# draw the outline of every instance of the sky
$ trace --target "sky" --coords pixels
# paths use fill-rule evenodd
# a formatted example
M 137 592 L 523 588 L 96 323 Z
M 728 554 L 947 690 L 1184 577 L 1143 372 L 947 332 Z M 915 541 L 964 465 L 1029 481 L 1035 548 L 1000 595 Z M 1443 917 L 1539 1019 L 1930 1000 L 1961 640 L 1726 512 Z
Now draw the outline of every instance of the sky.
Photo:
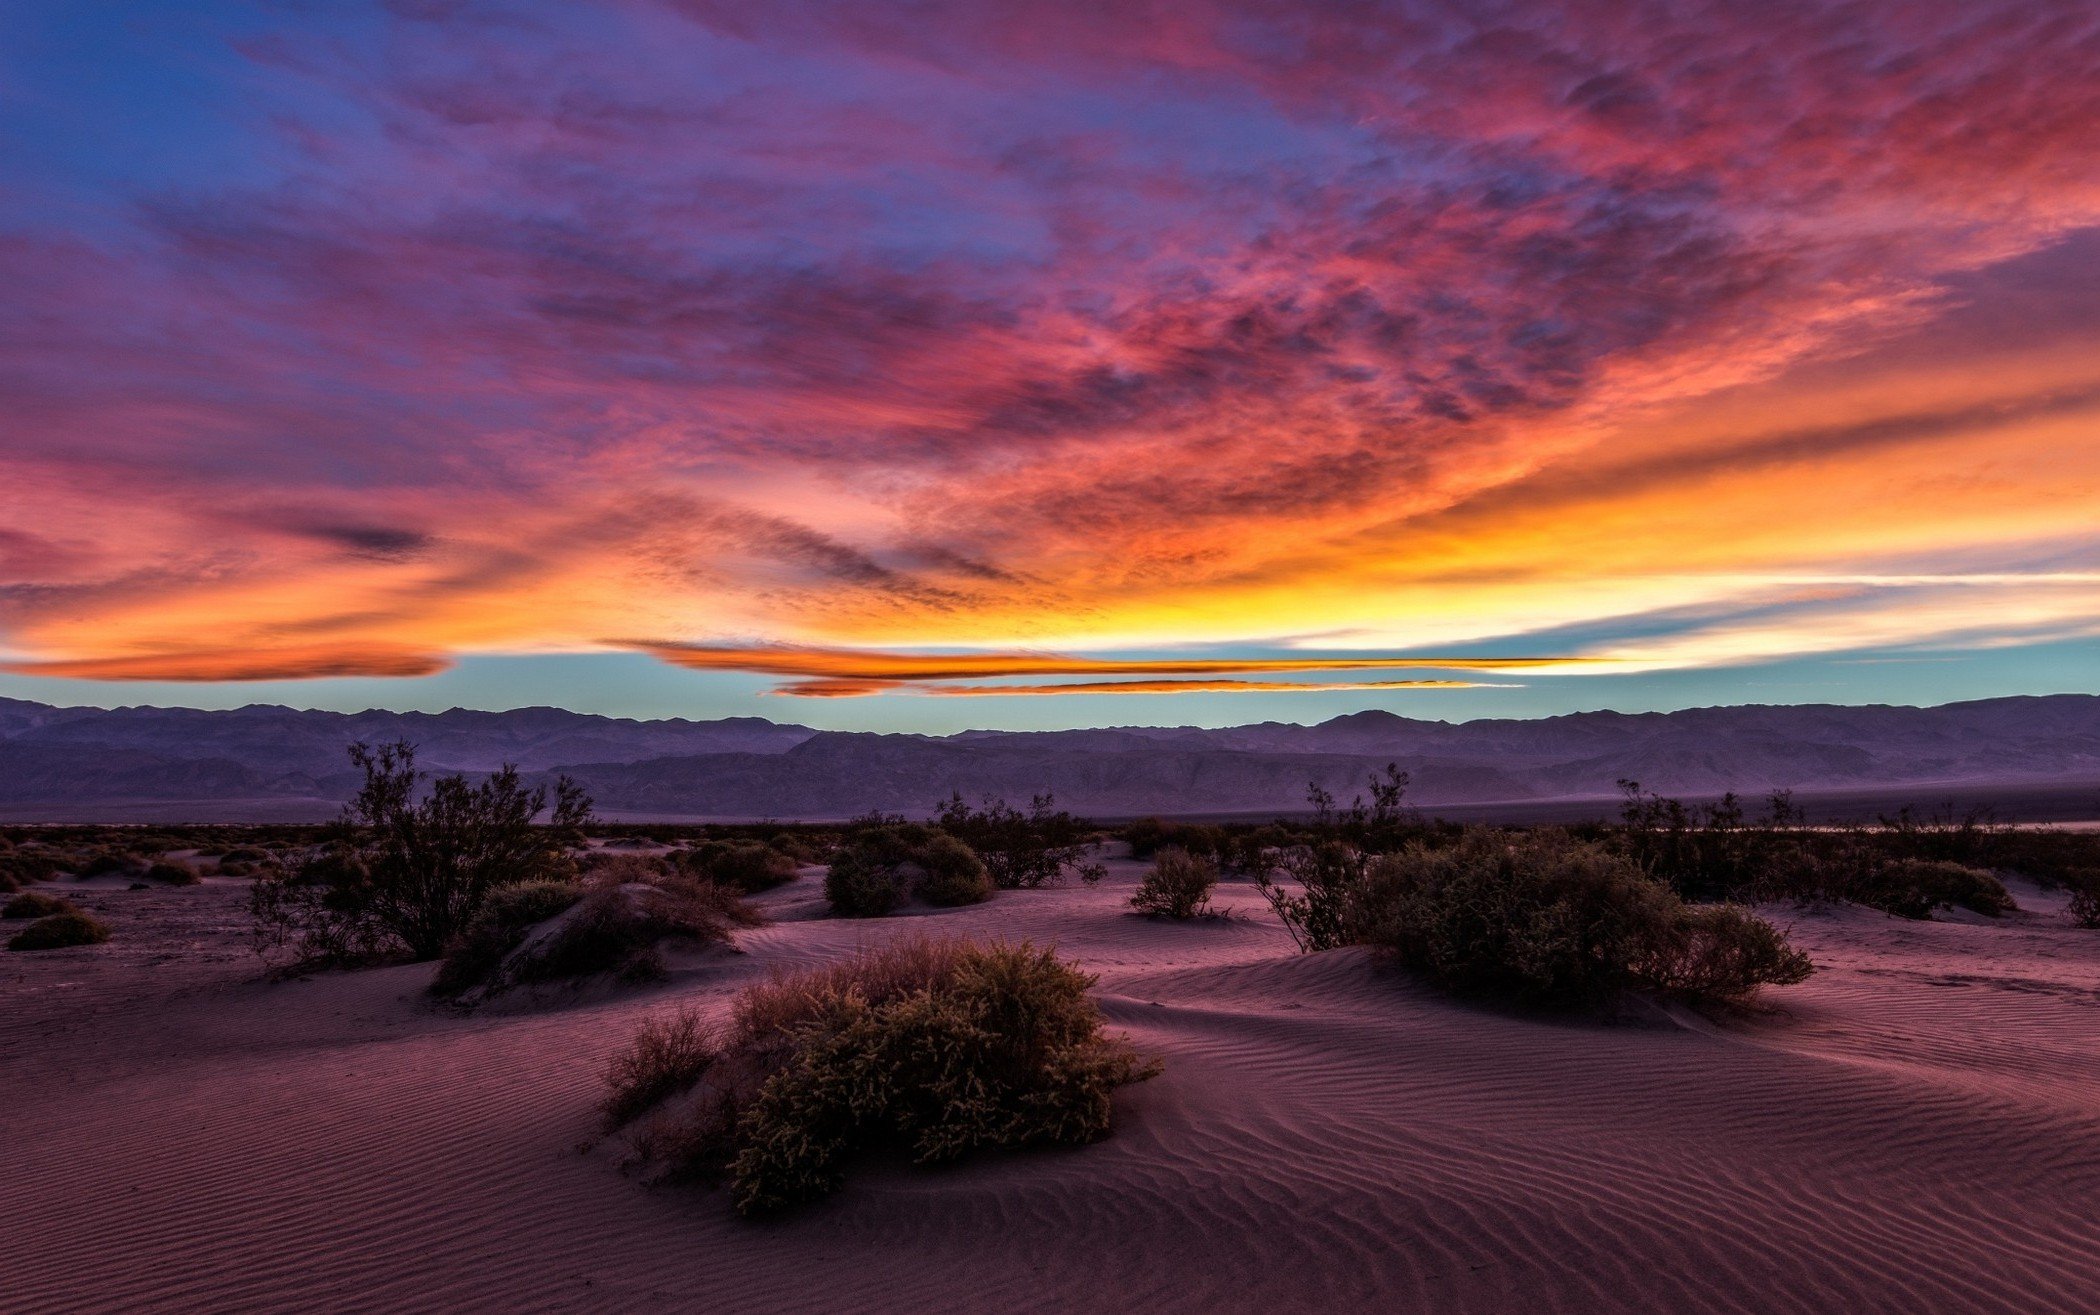
M 94 4 L 12 0 L 0 20 L 0 695 L 61 703 L 433 708 L 551 704 L 631 716 L 754 716 L 860 730 L 1315 720 L 1367 707 L 1449 719 L 1756 702 L 1913 702 L 2100 689 L 2100 15 L 2092 0 L 1471 0 L 1296 4 L 1273 0 L 869 0 Z

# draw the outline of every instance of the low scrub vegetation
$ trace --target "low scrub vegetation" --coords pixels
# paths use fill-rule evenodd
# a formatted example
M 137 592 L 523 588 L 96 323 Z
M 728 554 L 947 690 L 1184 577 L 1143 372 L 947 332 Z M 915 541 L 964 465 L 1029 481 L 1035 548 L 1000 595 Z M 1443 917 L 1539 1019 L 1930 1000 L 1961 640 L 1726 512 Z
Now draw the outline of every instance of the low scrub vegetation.
M 628 983 L 661 980 L 667 970 L 661 951 L 663 941 L 728 945 L 736 928 L 759 925 L 762 919 L 735 889 L 669 869 L 660 863 L 630 857 L 598 866 L 585 882 L 533 882 L 501 887 L 491 893 L 478 917 L 453 945 L 431 986 L 432 993 L 455 1000 L 476 991 L 484 996 L 512 988 L 608 975 Z
M 731 840 L 708 840 L 680 853 L 677 860 L 690 872 L 711 881 L 753 894 L 777 887 L 795 878 L 799 864 L 797 857 L 764 842 Z
M 967 845 L 981 859 L 994 886 L 1000 889 L 1032 889 L 1058 884 L 1069 870 L 1089 885 L 1100 880 L 1106 869 L 1088 859 L 1092 832 L 1087 823 L 1068 812 L 1055 808 L 1052 794 L 1034 796 L 1026 813 L 1000 799 L 987 797 L 974 809 L 957 793 L 937 807 L 934 825 Z
M 6 947 L 11 951 L 38 951 L 98 944 L 110 940 L 109 930 L 102 922 L 76 908 L 37 919 L 9 940 Z
M 505 885 L 572 878 L 577 868 L 571 853 L 590 814 L 590 799 L 565 778 L 557 781 L 549 824 L 534 824 L 549 802 L 546 788 L 526 789 L 514 767 L 505 767 L 476 785 L 455 774 L 428 782 L 415 767 L 413 746 L 399 742 L 377 748 L 353 744 L 349 755 L 364 774 L 364 783 L 327 839 L 300 862 L 259 876 L 251 890 L 250 909 L 258 954 L 288 952 L 297 963 L 349 963 L 396 955 L 422 961 L 440 955 L 471 925 L 491 891 Z
M 1707 1003 L 1740 1000 L 1764 984 L 1789 984 L 1806 979 L 1812 966 L 1768 924 L 1736 906 L 1691 907 L 1620 854 L 1552 832 L 1500 833 L 1482 828 L 1447 849 L 1408 848 L 1372 861 L 1343 916 L 1353 940 L 1388 950 L 1401 964 L 1454 991 L 1536 1005 L 1606 1006 L 1634 990 L 1659 991 Z
M 15 920 L 40 918 L 58 914 L 77 911 L 70 902 L 61 897 L 44 892 L 30 891 L 13 896 L 0 910 L 0 918 Z
M 1287 867 L 1297 882 L 1261 881 L 1263 892 L 1304 950 L 1362 943 L 1387 951 L 1400 963 L 1453 992 L 1545 1006 L 1608 1006 L 1630 991 L 1654 991 L 1704 1003 L 1739 1001 L 1763 984 L 1788 984 L 1805 979 L 1812 967 L 1772 926 L 1738 906 L 1690 906 L 1617 849 L 1555 831 L 1511 832 L 1481 827 L 1466 829 L 1454 843 L 1438 847 L 1415 843 L 1393 852 L 1370 856 L 1338 840 L 1297 850 Z
M 937 906 L 954 906 L 981 902 L 993 892 L 987 866 L 971 848 L 952 835 L 916 824 L 886 820 L 862 827 L 833 856 L 825 881 L 826 896 L 836 914 L 847 917 L 881 917 L 915 898 Z
M 637 1149 L 675 1174 L 728 1184 L 740 1212 L 753 1216 L 793 1207 L 836 1191 L 853 1154 L 886 1146 L 901 1148 L 922 1164 L 949 1161 L 980 1149 L 1093 1141 L 1108 1132 L 1113 1090 L 1156 1073 L 1123 1040 L 1106 1035 L 1089 991 L 1095 979 L 1033 946 L 913 939 L 808 973 L 773 979 L 738 996 L 730 1022 L 717 1034 L 687 1015 L 646 1025 L 629 1051 L 614 1062 L 604 1112 L 617 1127 L 685 1090 L 685 1100 L 636 1137 Z
M 1153 868 L 1148 872 L 1130 903 L 1140 913 L 1183 920 L 1208 914 L 1210 898 L 1218 879 L 1217 864 L 1208 856 L 1192 854 L 1177 848 L 1157 850 Z
M 200 884 L 202 878 L 191 867 L 178 863 L 160 861 L 150 865 L 142 875 L 145 880 L 171 886 L 186 886 Z

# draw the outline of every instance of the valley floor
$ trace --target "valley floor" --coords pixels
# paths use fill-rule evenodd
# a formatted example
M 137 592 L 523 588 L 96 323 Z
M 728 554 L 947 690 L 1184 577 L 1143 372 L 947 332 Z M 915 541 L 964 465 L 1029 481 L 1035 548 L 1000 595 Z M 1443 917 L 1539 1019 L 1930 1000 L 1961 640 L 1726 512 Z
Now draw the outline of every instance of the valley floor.
M 667 986 L 466 1015 L 426 1003 L 427 965 L 266 984 L 246 951 L 241 882 L 135 892 L 89 885 L 73 896 L 113 926 L 110 945 L 0 958 L 0 1306 L 10 1311 L 843 1310 L 2091 1312 L 2100 1294 L 2100 935 L 2070 928 L 2058 897 L 2020 886 L 2023 913 L 2003 921 L 1901 922 L 1867 910 L 1771 910 L 1822 969 L 1806 984 L 1769 993 L 1770 1014 L 1721 1024 L 1663 1012 L 1616 1025 L 1542 1020 L 1450 1003 L 1355 951 L 1300 957 L 1249 886 L 1224 885 L 1232 919 L 1171 926 L 1123 911 L 1139 868 L 1119 861 L 1101 887 L 1006 893 L 980 907 L 858 923 L 824 918 L 813 878 L 761 898 L 777 921 L 740 937 L 743 950 L 683 957 Z M 1121 1093 L 1114 1136 L 1083 1150 L 981 1157 L 947 1170 L 859 1164 L 836 1199 L 781 1222 L 745 1224 L 715 1192 L 646 1187 L 620 1171 L 620 1145 L 593 1132 L 601 1069 L 643 1016 L 687 1000 L 722 1006 L 742 984 L 916 930 L 1049 941 L 1096 973 L 1110 1022 L 1167 1063 L 1164 1076 Z

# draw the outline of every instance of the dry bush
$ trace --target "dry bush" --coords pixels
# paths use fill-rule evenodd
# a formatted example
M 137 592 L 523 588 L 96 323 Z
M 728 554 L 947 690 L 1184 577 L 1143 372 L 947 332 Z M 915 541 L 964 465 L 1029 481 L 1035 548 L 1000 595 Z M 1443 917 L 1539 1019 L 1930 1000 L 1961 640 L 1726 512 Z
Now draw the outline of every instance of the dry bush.
M 2070 869 L 2061 874 L 2062 884 L 2068 887 L 2071 893 L 2067 911 L 2074 925 L 2086 929 L 2100 929 L 2100 869 Z
M 1148 873 L 1130 902 L 1138 912 L 1184 920 L 1208 914 L 1210 897 L 1218 878 L 1217 867 L 1212 859 L 1175 848 L 1158 850 L 1153 869 Z
M 143 875 L 147 880 L 173 886 L 186 886 L 199 884 L 202 878 L 188 865 L 163 861 L 152 864 Z
M 1697 905 L 1687 906 L 1637 970 L 1637 979 L 1646 987 L 1697 1001 L 1730 1001 L 1745 998 L 1763 984 L 1788 985 L 1805 980 L 1814 969 L 1806 954 L 1792 948 L 1778 929 L 1739 905 Z
M 0 918 L 11 919 L 34 919 L 64 913 L 77 911 L 74 905 L 61 897 L 43 892 L 31 891 L 14 896 L 0 911 Z
M 97 944 L 109 941 L 110 933 L 106 926 L 98 920 L 80 910 L 69 910 L 38 919 L 9 940 L 7 947 L 10 951 L 35 951 Z
M 720 1036 L 695 1008 L 687 1007 L 645 1021 L 627 1048 L 611 1060 L 605 1079 L 608 1091 L 600 1105 L 603 1127 L 610 1133 L 696 1084 L 720 1053 Z
M 1410 847 L 1371 862 L 1349 908 L 1350 940 L 1386 948 L 1403 964 L 1452 991 L 1550 1006 L 1608 1006 L 1631 990 L 1655 990 L 1713 1003 L 1743 998 L 1762 983 L 1792 983 L 1806 978 L 1811 966 L 1771 927 L 1742 909 L 1689 907 L 1620 852 L 1549 831 L 1511 834 L 1478 827 L 1447 849 Z
M 887 1145 L 906 1147 L 920 1163 L 949 1160 L 980 1148 L 1091 1141 L 1107 1132 L 1113 1089 L 1155 1073 L 1120 1039 L 1107 1036 L 1088 990 L 1095 980 L 1034 946 L 913 939 L 799 976 L 778 978 L 744 992 L 681 1123 L 646 1140 L 683 1173 L 726 1180 L 745 1215 L 779 1210 L 823 1196 L 839 1187 L 845 1163 L 855 1151 Z M 644 1111 L 615 1085 L 613 1097 L 629 1119 Z M 689 1055 L 714 1042 L 696 1040 Z

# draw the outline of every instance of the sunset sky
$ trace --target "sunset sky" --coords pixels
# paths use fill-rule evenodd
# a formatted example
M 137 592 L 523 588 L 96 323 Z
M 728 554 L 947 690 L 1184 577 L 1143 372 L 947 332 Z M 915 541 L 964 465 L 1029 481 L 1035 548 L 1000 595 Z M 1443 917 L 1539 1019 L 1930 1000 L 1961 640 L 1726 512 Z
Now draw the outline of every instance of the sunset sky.
M 436 708 L 544 703 L 629 715 L 736 715 L 879 729 L 1318 719 L 1365 707 L 1447 718 L 1753 702 L 1912 702 L 2100 688 L 2100 12 L 2093 0 L 1263 2 L 493 2 L 97 4 L 12 0 L 0 28 L 0 695 L 64 703 Z

